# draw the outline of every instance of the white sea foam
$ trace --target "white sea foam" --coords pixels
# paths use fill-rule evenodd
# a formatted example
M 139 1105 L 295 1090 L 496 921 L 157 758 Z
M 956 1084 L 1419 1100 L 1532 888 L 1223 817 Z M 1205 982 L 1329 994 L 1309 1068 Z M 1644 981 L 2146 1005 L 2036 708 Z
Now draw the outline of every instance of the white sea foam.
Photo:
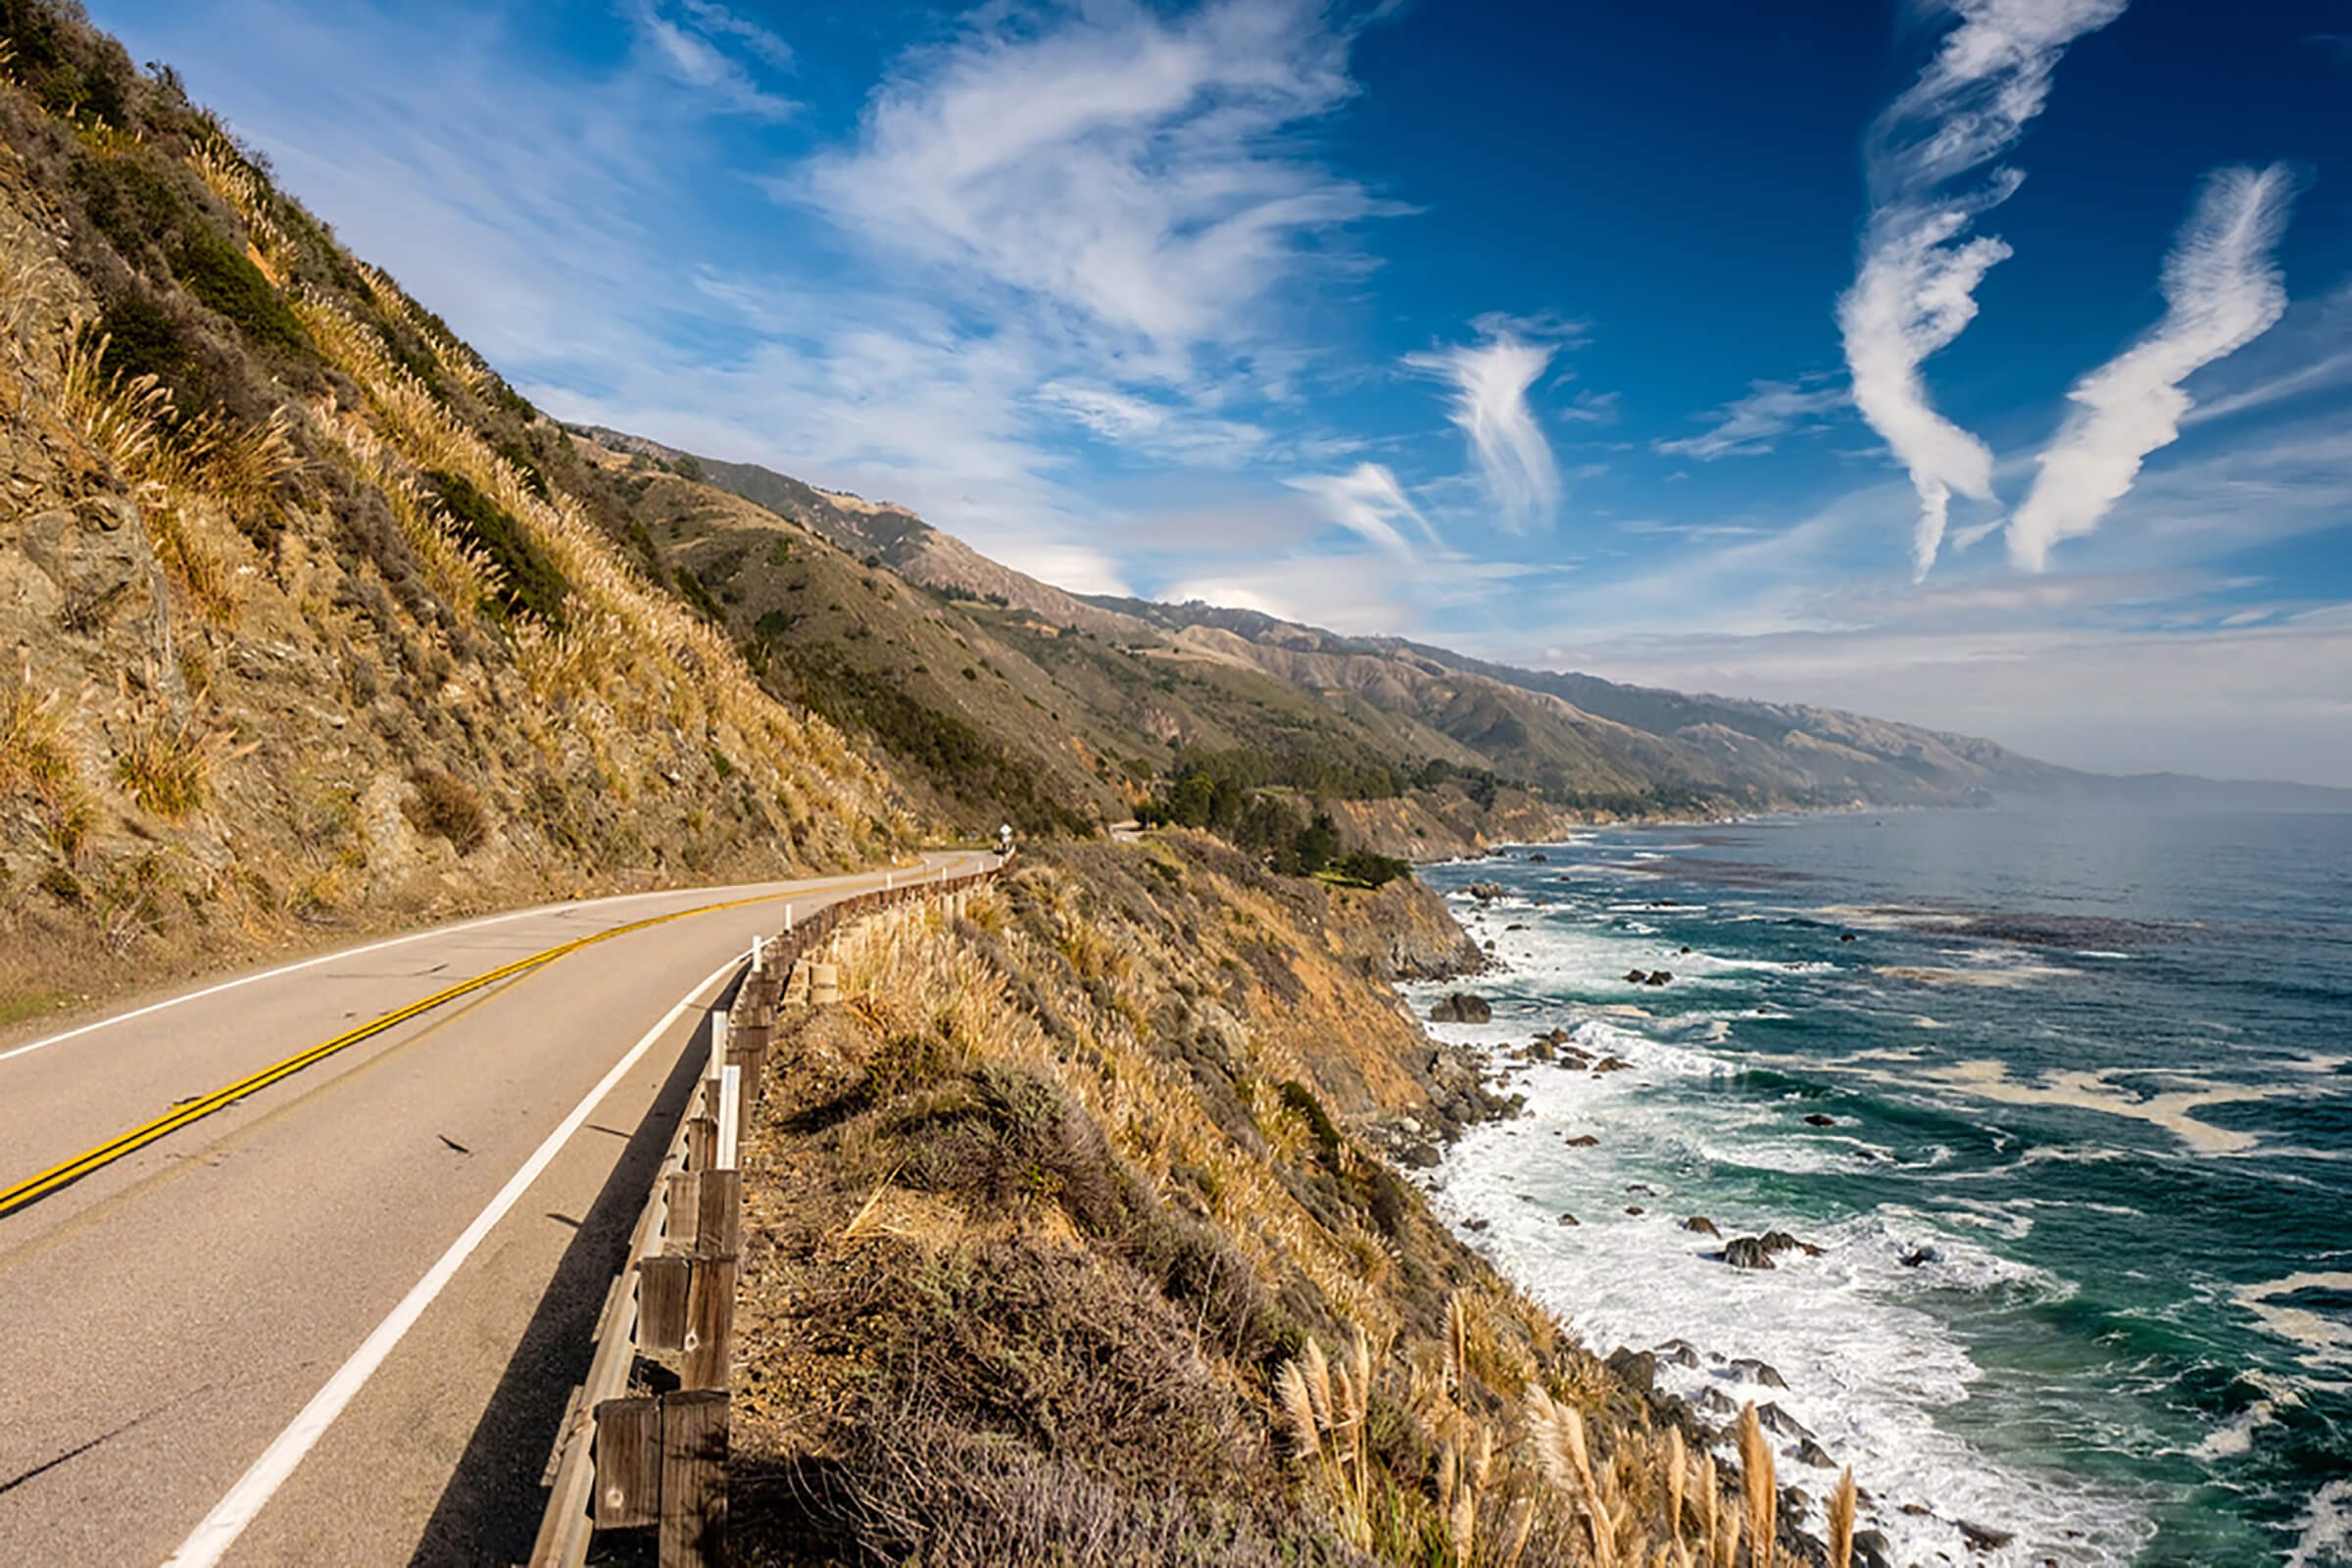
M 2252 1448 L 2256 1431 L 2277 1421 L 2277 1405 L 2270 1399 L 2259 1399 L 2226 1420 L 2189 1451 L 2190 1456 L 2207 1463 L 2247 1454 Z
M 1654 1125 L 1684 1117 L 1652 1114 L 1608 1078 L 1605 1114 L 1547 1114 L 1473 1131 L 1443 1166 L 1438 1207 L 1449 1220 L 1486 1219 L 1475 1243 L 1579 1330 L 1595 1349 L 1688 1340 L 1710 1358 L 1700 1369 L 1661 1363 L 1660 1382 L 1690 1398 L 1718 1389 L 1731 1398 L 1773 1402 L 1807 1428 L 1833 1456 L 1868 1477 L 1877 1504 L 1870 1522 L 1889 1537 L 1897 1561 L 1959 1560 L 2085 1564 L 2125 1561 L 2141 1527 L 2135 1510 L 2121 1497 L 2086 1492 L 2080 1480 L 1997 1463 L 1935 1424 L 1933 1410 L 1967 1399 L 1980 1374 L 1949 1331 L 1906 1299 L 1924 1290 L 2062 1292 L 2062 1286 L 1915 1213 L 1894 1208 L 1858 1216 L 1804 1234 L 1823 1254 L 1786 1253 L 1773 1272 L 1732 1271 L 1714 1255 L 1722 1244 L 1679 1227 L 1695 1199 L 1639 1152 L 1684 1136 Z M 1964 1518 L 2016 1532 L 2013 1545 L 1991 1554 L 1970 1554 L 1951 1521 Z M 1729 1236 L 1784 1223 L 1779 1214 L 1719 1212 L 1710 1216 Z M 1746 1382 L 1729 1363 L 1743 1357 L 1771 1364 L 1790 1386 L 1784 1391 Z M 1825 1494 L 1829 1476 L 1803 1467 L 1790 1441 L 1783 1478 Z M 1603 1139 L 1598 1149 L 1569 1149 L 1553 1134 L 1575 1125 Z M 1655 1193 L 1638 1194 L 1642 1216 L 1626 1214 L 1629 1171 Z M 1900 1512 L 1910 1500 L 1933 1505 L 1935 1517 Z M 1579 1215 L 1576 1228 L 1556 1222 L 1562 1207 Z
M 2294 1524 L 2299 1538 L 2285 1560 L 2284 1568 L 2339 1568 L 2352 1563 L 2352 1478 L 2330 1482 L 2315 1493 L 2302 1516 Z
M 2352 1293 L 2352 1272 L 2299 1272 L 2275 1281 L 2238 1287 L 2232 1294 L 2236 1304 L 2252 1314 L 2265 1330 L 2301 1348 L 2303 1364 L 2314 1367 L 2352 1364 L 2352 1319 L 2328 1315 L 2281 1299 L 2306 1291 Z

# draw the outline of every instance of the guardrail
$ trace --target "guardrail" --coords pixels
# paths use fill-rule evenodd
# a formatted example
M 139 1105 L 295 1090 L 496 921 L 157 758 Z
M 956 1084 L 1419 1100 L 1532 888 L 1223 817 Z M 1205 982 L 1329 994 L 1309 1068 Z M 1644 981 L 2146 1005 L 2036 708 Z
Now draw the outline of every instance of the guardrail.
M 600 1313 L 589 1372 L 566 1408 L 548 1466 L 549 1500 L 530 1561 L 531 1568 L 581 1568 L 596 1530 L 654 1530 L 661 1568 L 699 1568 L 724 1560 L 730 1369 L 743 1200 L 740 1148 L 743 1131 L 759 1102 L 779 1007 L 790 998 L 822 1004 L 838 1000 L 838 970 L 816 956 L 839 927 L 888 904 L 961 893 L 998 875 L 1001 861 L 974 874 L 887 871 L 884 888 L 825 904 L 798 923 L 788 903 L 781 933 L 753 943 L 730 1007 L 710 1014 L 709 1066 L 659 1168 L 623 1263 Z

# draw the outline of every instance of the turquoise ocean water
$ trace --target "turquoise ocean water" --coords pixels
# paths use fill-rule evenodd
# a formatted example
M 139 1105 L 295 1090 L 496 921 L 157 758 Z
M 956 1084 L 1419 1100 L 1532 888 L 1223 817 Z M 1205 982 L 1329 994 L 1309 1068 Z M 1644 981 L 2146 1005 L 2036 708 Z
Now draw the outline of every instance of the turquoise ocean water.
M 1496 1004 L 1493 1024 L 1431 1029 L 1489 1049 L 1529 1102 L 1526 1116 L 1472 1131 L 1430 1177 L 1441 1211 L 1601 1349 L 1688 1341 L 1699 1365 L 1662 1364 L 1666 1386 L 1704 1401 L 1770 1400 L 1786 1417 L 1782 1478 L 1821 1496 L 1836 1476 L 1797 1457 L 1801 1432 L 1858 1474 L 1897 1563 L 2352 1564 L 2352 816 L 1941 811 L 1594 831 L 1575 841 L 1423 870 L 1499 962 L 1472 985 Z M 1693 1214 L 1732 1237 L 1781 1228 L 1815 1246 L 1765 1273 L 1730 1269 Z M 1516 1059 L 1518 1048 L 1554 1027 L 1611 1072 Z M 2014 1538 L 1990 1548 L 1963 1538 L 1961 1520 Z M 1740 1360 L 1767 1362 L 1788 1387 L 1770 1387 Z

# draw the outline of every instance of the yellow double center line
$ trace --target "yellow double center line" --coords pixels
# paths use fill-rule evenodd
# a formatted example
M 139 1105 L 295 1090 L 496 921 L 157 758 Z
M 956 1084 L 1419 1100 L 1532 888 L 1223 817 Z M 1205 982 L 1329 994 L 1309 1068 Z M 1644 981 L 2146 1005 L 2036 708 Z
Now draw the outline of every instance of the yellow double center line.
M 227 1106 L 317 1062 L 464 996 L 545 965 L 586 947 L 689 916 L 808 895 L 772 894 L 698 906 L 633 922 L 570 941 L 466 980 L 285 1058 L 228 1086 L 179 1105 L 157 1118 L 0 1192 L 0 1217 L 40 1200 L 124 1156 Z

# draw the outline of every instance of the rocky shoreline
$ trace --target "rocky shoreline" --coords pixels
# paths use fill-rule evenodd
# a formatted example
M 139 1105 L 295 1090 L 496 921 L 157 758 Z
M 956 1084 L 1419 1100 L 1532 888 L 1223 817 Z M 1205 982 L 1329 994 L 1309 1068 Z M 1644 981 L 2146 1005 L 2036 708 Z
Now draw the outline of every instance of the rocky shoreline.
M 1600 1076 L 1633 1068 L 1622 1056 L 1579 1045 L 1570 1029 L 1555 1025 L 1504 1050 L 1432 1039 L 1428 1074 L 1434 1086 L 1431 1117 L 1396 1116 L 1367 1128 L 1371 1140 L 1434 1197 L 1446 1191 L 1442 1170 L 1447 1152 L 1470 1128 L 1524 1115 L 1528 1097 L 1510 1085 L 1538 1066 Z M 1659 1386 L 1659 1370 L 1669 1365 L 1773 1390 L 1788 1390 L 1788 1380 L 1770 1362 L 1714 1351 L 1673 1337 L 1643 1349 L 1621 1344 L 1602 1356 L 1603 1364 L 1667 1419 L 1687 1422 L 1702 1442 L 1728 1449 L 1741 1403 L 1719 1386 L 1686 1396 Z M 1757 1420 L 1787 1459 L 1825 1478 L 1817 1497 L 1795 1484 L 1781 1487 L 1783 1532 L 1791 1544 L 1819 1552 L 1822 1543 L 1793 1524 L 1822 1507 L 1841 1462 L 1802 1421 L 1773 1400 L 1756 1403 Z M 1821 1257 L 1824 1249 L 1781 1228 L 1728 1238 L 1708 1215 L 1690 1214 L 1677 1227 L 1723 1243 L 1705 1255 L 1740 1272 L 1773 1270 L 1786 1254 Z M 2013 1532 L 1965 1518 L 1946 1516 L 1919 1500 L 1893 1504 L 1895 1513 L 1947 1524 L 1979 1559 L 2013 1544 Z M 1427 1022 L 1484 1024 L 1493 1021 L 1493 1003 L 1473 990 L 1444 993 L 1429 1008 Z M 1883 1530 L 1864 1527 L 1853 1538 L 1853 1561 L 1863 1568 L 1895 1568 L 1894 1546 Z M 1455 1225 L 1464 1242 L 1477 1250 L 1492 1220 L 1473 1214 Z M 1601 1142 L 1594 1134 L 1557 1134 L 1567 1148 L 1592 1148 Z M 1492 956 L 1482 952 L 1478 968 L 1427 978 L 1450 978 L 1494 967 Z M 1626 1190 L 1631 1198 L 1658 1196 L 1655 1189 L 1637 1182 Z M 1915 1268 L 1937 1260 L 1925 1250 L 1901 1260 Z M 1835 1125 L 1834 1118 L 1813 1111 L 1802 1118 L 1816 1127 Z M 1629 977 L 1629 983 L 1666 984 L 1671 975 Z M 1500 890 L 1482 898 L 1485 883 L 1465 890 L 1484 905 Z M 1564 1209 L 1556 1221 L 1572 1228 L 1582 1222 Z M 1642 1204 L 1627 1203 L 1627 1214 L 1643 1214 Z M 1505 1259 L 1489 1257 L 1507 1272 Z

